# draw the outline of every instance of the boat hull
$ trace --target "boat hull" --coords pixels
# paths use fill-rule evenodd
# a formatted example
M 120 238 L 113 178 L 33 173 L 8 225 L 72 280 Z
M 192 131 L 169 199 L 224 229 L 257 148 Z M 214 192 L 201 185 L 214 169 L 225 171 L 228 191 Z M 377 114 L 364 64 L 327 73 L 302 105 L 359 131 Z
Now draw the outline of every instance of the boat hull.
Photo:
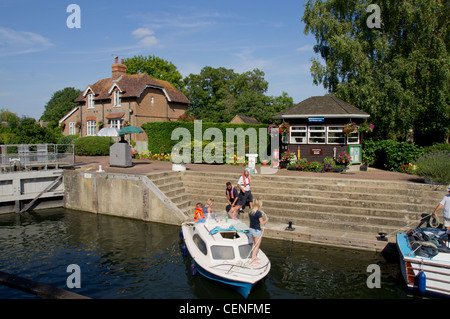
M 242 296 L 245 298 L 249 297 L 250 292 L 254 285 L 256 285 L 258 282 L 254 284 L 245 282 L 231 280 L 216 275 L 206 270 L 196 263 L 195 264 L 196 270 L 203 276 L 211 280 L 226 284 L 230 286 L 234 289 Z
M 249 258 L 236 258 L 229 260 L 220 258 L 216 260 L 211 250 L 216 245 L 234 245 L 235 256 L 240 256 L 238 247 L 240 247 L 251 244 L 250 239 L 247 234 L 241 233 L 236 243 L 230 239 L 224 239 L 219 235 L 214 233 L 214 235 L 204 230 L 210 226 L 215 226 L 215 224 L 208 225 L 189 223 L 182 224 L 181 235 L 186 247 L 186 251 L 192 259 L 196 271 L 206 278 L 228 285 L 235 289 L 244 298 L 248 297 L 253 287 L 264 279 L 269 272 L 271 267 L 270 262 L 265 254 L 259 249 L 258 256 L 262 264 L 252 265 Z M 201 236 L 204 242 L 204 249 L 199 249 L 202 245 L 198 244 L 198 236 Z
M 421 292 L 450 297 L 450 254 L 441 252 L 431 258 L 423 257 L 416 255 L 410 245 L 406 234 L 400 232 L 397 236 L 397 246 L 399 253 L 400 268 L 404 279 L 409 290 L 419 290 L 419 281 L 418 276 L 421 271 L 425 274 L 424 291 Z

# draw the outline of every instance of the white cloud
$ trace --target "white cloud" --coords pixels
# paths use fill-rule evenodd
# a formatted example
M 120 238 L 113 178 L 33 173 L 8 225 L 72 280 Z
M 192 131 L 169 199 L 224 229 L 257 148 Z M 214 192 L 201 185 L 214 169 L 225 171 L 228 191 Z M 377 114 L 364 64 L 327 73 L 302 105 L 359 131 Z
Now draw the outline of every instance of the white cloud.
M 5 56 L 23 54 L 41 51 L 45 50 L 53 45 L 50 40 L 36 33 L 24 31 L 19 31 L 4 27 L 0 27 L 0 56 Z
M 313 49 L 313 45 L 307 44 L 305 45 L 304 45 L 298 48 L 297 49 L 298 52 L 312 51 Z
M 135 30 L 131 33 L 136 37 L 139 38 L 147 36 L 155 34 L 153 33 L 155 32 L 147 28 L 139 28 Z
M 132 35 L 139 39 L 139 43 L 141 46 L 148 47 L 156 45 L 158 42 L 157 38 L 153 35 L 154 31 L 148 28 L 138 28 L 132 32 Z

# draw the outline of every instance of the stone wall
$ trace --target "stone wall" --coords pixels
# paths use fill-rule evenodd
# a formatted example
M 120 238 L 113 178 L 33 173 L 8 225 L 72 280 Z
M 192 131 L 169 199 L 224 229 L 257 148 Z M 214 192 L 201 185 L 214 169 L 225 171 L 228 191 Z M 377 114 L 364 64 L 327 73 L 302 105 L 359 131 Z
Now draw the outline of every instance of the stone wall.
M 67 170 L 64 173 L 65 195 L 65 207 L 69 209 L 80 210 L 100 214 L 130 218 L 146 221 L 158 222 L 168 224 L 179 225 L 186 220 L 185 214 L 165 196 L 146 176 L 92 172 L 71 171 Z

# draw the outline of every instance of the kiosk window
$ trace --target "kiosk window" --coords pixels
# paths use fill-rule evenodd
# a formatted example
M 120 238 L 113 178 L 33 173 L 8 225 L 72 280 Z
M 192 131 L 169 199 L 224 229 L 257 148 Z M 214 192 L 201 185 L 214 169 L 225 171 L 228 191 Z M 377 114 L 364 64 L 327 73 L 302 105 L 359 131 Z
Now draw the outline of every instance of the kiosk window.
M 311 145 L 311 143 L 321 144 L 325 144 L 326 140 L 326 127 L 324 126 L 309 126 L 308 129 L 308 137 L 309 135 L 308 141 Z
M 356 131 L 356 132 L 351 133 L 347 138 L 347 143 L 350 144 L 359 144 L 359 132 Z
M 299 144 L 306 144 L 307 140 L 307 127 L 305 126 L 291 126 L 290 129 L 290 143 Z
M 343 144 L 345 143 L 345 139 L 344 135 L 342 131 L 343 130 L 343 126 L 328 126 L 327 135 L 328 140 L 327 141 L 328 144 Z

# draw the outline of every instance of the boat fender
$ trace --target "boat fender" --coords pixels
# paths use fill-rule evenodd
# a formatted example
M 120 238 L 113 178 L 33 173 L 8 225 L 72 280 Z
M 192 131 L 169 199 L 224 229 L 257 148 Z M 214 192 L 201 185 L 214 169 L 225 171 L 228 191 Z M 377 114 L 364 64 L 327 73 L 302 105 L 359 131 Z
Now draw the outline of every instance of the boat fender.
M 426 277 L 425 273 L 421 270 L 420 270 L 417 276 L 418 280 L 418 290 L 422 293 L 424 293 L 426 289 Z
M 182 250 L 183 256 L 187 256 L 187 248 L 185 244 L 184 244 L 182 248 Z
M 191 266 L 191 275 L 194 276 L 196 275 L 196 268 L 194 263 L 192 263 Z
M 179 235 L 180 239 L 183 239 L 183 231 L 181 228 L 180 231 Z

